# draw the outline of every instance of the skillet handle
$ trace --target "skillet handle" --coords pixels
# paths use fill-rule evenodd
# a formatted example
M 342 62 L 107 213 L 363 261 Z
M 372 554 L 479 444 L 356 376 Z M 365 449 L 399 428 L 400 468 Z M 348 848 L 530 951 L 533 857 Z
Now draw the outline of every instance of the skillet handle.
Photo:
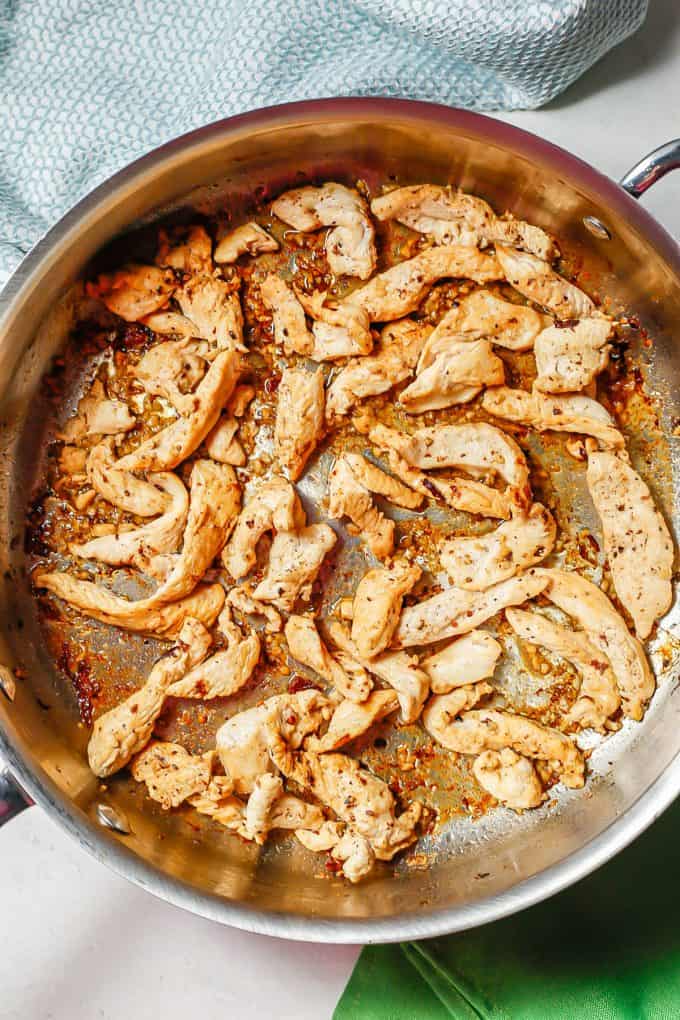
M 632 197 L 638 199 L 655 183 L 670 171 L 680 167 L 680 138 L 668 142 L 654 150 L 644 157 L 623 176 L 619 183 Z
M 0 761 L 0 827 L 26 808 L 31 806 L 33 802 L 15 780 L 6 766 Z

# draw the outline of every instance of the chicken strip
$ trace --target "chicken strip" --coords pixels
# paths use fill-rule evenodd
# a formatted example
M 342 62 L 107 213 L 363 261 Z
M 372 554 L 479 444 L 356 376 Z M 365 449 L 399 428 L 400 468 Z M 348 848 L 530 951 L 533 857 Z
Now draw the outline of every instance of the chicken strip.
M 512 515 L 513 502 L 510 494 L 498 491 L 480 482 L 460 476 L 446 477 L 428 475 L 409 464 L 400 453 L 404 439 L 404 433 L 378 423 L 369 428 L 369 439 L 378 447 L 385 452 L 390 468 L 403 482 L 430 499 L 441 500 L 452 508 L 479 515 L 506 519 Z
M 422 575 L 420 567 L 401 558 L 395 558 L 389 566 L 368 570 L 359 582 L 354 598 L 351 637 L 362 658 L 371 659 L 387 648 L 399 621 L 404 595 L 411 591 Z
M 534 345 L 537 373 L 535 385 L 539 391 L 550 393 L 566 393 L 580 391 L 590 384 L 609 364 L 610 346 L 607 342 L 612 332 L 611 320 L 603 317 L 590 317 L 568 326 L 550 326 L 539 334 Z
M 474 630 L 448 644 L 440 651 L 421 660 L 421 667 L 429 677 L 432 691 L 436 694 L 445 694 L 461 686 L 475 684 L 492 676 L 498 660 L 502 653 L 502 647 L 488 631 Z
M 486 474 L 499 477 L 506 482 L 515 506 L 522 509 L 529 505 L 531 496 L 528 467 L 525 456 L 515 440 L 498 428 L 483 421 L 450 425 L 439 425 L 420 429 L 409 435 L 390 429 L 389 443 L 409 465 L 422 469 L 457 467 L 473 475 Z M 380 432 L 381 437 L 386 436 L 384 427 Z M 371 439 L 378 431 L 371 430 Z
M 280 611 L 291 612 L 298 598 L 308 602 L 311 597 L 312 587 L 325 557 L 338 540 L 335 532 L 326 523 L 311 524 L 295 532 L 277 532 L 272 543 L 267 569 L 264 577 L 252 592 L 255 599 L 274 604 Z
M 343 455 L 354 476 L 366 489 L 403 508 L 414 510 L 421 506 L 423 499 L 421 495 L 388 474 L 360 454 L 348 452 Z
M 141 600 L 129 601 L 92 582 L 78 580 L 60 572 L 40 574 L 36 576 L 36 586 L 47 588 L 88 615 L 125 628 L 145 631 L 151 629 L 146 619 L 153 620 L 155 611 L 158 607 L 182 598 L 192 591 L 224 544 L 240 504 L 240 487 L 232 469 L 206 460 L 194 462 L 191 475 L 191 494 L 183 547 L 170 573 L 153 594 Z
M 595 306 L 590 297 L 577 287 L 551 269 L 547 262 L 536 256 L 501 245 L 496 245 L 496 257 L 508 282 L 525 297 L 544 308 L 560 320 L 580 319 L 592 316 L 595 312 Z
M 133 760 L 130 771 L 135 780 L 146 784 L 149 796 L 167 810 L 177 807 L 190 797 L 202 793 L 207 789 L 210 782 L 215 751 L 210 751 L 201 755 L 191 755 L 181 746 L 177 744 L 152 740 Z
M 150 517 L 165 513 L 169 505 L 169 495 L 148 481 L 137 478 L 130 471 L 120 470 L 116 465 L 112 440 L 105 440 L 92 448 L 87 459 L 87 475 L 89 483 L 97 493 L 113 505 L 128 513 L 141 517 Z
M 395 220 L 416 231 L 428 235 L 438 243 L 458 243 L 483 247 L 496 242 L 523 249 L 545 259 L 550 257 L 554 249 L 552 239 L 540 228 L 520 220 L 497 217 L 491 206 L 479 197 L 446 187 L 430 184 L 399 187 L 371 201 L 371 211 L 380 220 Z
M 325 247 L 330 269 L 336 275 L 347 275 L 368 279 L 375 269 L 376 257 L 374 238 L 374 230 L 365 201 L 357 191 L 331 181 L 319 187 L 308 186 L 286 192 L 272 203 L 272 212 L 281 220 L 298 231 L 313 231 L 323 227 L 333 227 L 326 235 Z
M 328 512 L 330 518 L 339 520 L 346 516 L 353 522 L 347 529 L 351 534 L 363 536 L 371 552 L 379 559 L 385 559 L 392 554 L 394 547 L 394 522 L 385 516 L 376 508 L 369 490 L 356 476 L 346 455 L 335 460 L 328 476 Z
M 326 418 L 331 425 L 347 415 L 362 399 L 387 392 L 395 385 L 411 376 L 423 345 L 431 330 L 430 325 L 403 319 L 383 327 L 380 337 L 380 347 L 375 353 L 354 359 L 344 366 L 332 380 L 326 394 Z
M 457 687 L 447 694 L 434 695 L 428 700 L 422 715 L 422 723 L 426 731 L 436 740 L 446 746 L 445 742 L 447 730 L 453 720 L 476 706 L 481 701 L 493 693 L 493 687 L 484 681 L 473 684 L 468 684 Z
M 136 420 L 125 402 L 107 397 L 103 384 L 99 379 L 95 379 L 89 391 L 79 402 L 76 414 L 66 422 L 65 426 L 58 432 L 56 438 L 69 443 L 76 443 L 93 435 L 117 435 L 131 430 L 136 425 Z
M 195 324 L 196 336 L 214 343 L 218 349 L 225 351 L 246 351 L 243 341 L 243 317 L 238 293 L 233 292 L 231 284 L 211 275 L 196 275 L 187 280 L 184 285 L 175 295 L 182 313 Z
M 375 862 L 375 856 L 367 840 L 342 822 L 326 821 L 318 831 L 299 830 L 294 833 L 303 846 L 315 852 L 331 851 L 331 857 L 337 862 L 342 864 L 342 874 L 353 883 L 358 882 L 371 871 Z
M 324 377 L 321 368 L 311 372 L 301 369 L 285 368 L 282 374 L 279 388 L 274 438 L 276 458 L 291 481 L 296 481 L 301 475 L 309 458 L 323 436 L 325 400 Z
M 328 699 L 317 690 L 304 690 L 294 694 L 277 695 L 269 698 L 262 704 L 234 715 L 221 726 L 216 735 L 216 749 L 226 773 L 231 779 L 234 792 L 244 796 L 251 792 L 259 775 L 275 771 L 268 753 L 266 728 L 270 719 L 279 721 L 281 730 L 290 746 L 296 748 L 301 746 L 304 739 L 319 728 L 324 721 L 330 719 L 333 709 Z
M 89 283 L 86 288 L 88 295 L 101 300 L 110 311 L 129 322 L 134 322 L 165 307 L 177 287 L 177 283 L 174 274 L 171 270 L 140 264 L 130 264 L 113 273 L 100 275 L 94 283 Z
M 244 254 L 255 256 L 264 253 L 277 251 L 279 246 L 276 240 L 258 224 L 252 221 L 244 224 L 227 233 L 218 244 L 214 253 L 214 260 L 219 264 L 230 264 L 236 262 Z
M 281 616 L 274 607 L 254 599 L 248 586 L 242 585 L 231 589 L 227 595 L 227 603 L 242 615 L 252 615 L 265 617 L 264 630 L 269 633 L 279 633 L 283 628 L 283 622 Z
M 482 752 L 473 762 L 473 774 L 483 789 L 504 805 L 516 811 L 521 811 L 537 807 L 544 801 L 545 795 L 535 766 L 526 758 L 517 754 L 510 748 L 505 748 L 499 751 L 491 750 Z
M 369 660 L 362 658 L 346 627 L 339 620 L 328 620 L 328 631 L 333 641 L 346 655 L 385 682 L 396 691 L 401 709 L 401 717 L 405 723 L 414 723 L 418 718 L 429 692 L 429 677 L 419 666 L 417 659 L 403 652 L 391 652 L 383 653 Z
M 175 269 L 184 274 L 211 273 L 213 269 L 212 254 L 212 240 L 202 225 L 195 225 L 187 229 L 179 227 L 170 235 L 163 228 L 159 232 L 159 246 L 155 261 L 158 266 Z
M 370 727 L 399 708 L 398 696 L 394 690 L 373 690 L 367 699 L 360 703 L 346 699 L 340 702 L 334 711 L 325 734 L 320 737 L 313 735 L 307 738 L 304 745 L 306 750 L 321 753 L 334 751 L 367 732 Z
M 109 776 L 126 765 L 134 755 L 147 744 L 170 687 L 190 668 L 200 662 L 206 655 L 211 642 L 210 633 L 194 619 L 189 619 L 184 623 L 177 642 L 170 651 L 160 658 L 151 671 L 145 684 L 119 705 L 100 716 L 95 722 L 88 746 L 88 759 L 91 770 L 99 777 Z
M 237 580 L 247 575 L 256 564 L 256 550 L 259 540 L 269 531 L 294 531 L 305 525 L 305 515 L 295 488 L 284 478 L 275 475 L 261 483 L 240 514 L 229 541 L 222 553 L 222 562 L 232 577 Z
M 628 464 L 611 452 L 591 452 L 588 457 L 587 484 L 602 525 L 604 544 L 618 598 L 633 618 L 637 635 L 642 641 L 648 637 L 656 620 L 663 616 L 671 606 L 673 595 L 671 582 L 674 560 L 673 542 L 665 521 L 655 505 L 649 488 L 637 472 Z
M 365 310 L 371 322 L 387 322 L 396 320 L 415 310 L 426 295 L 432 284 L 443 278 L 462 278 L 484 283 L 503 278 L 503 271 L 495 256 L 482 253 L 475 247 L 459 245 L 447 245 L 429 249 L 377 275 L 362 287 L 354 291 L 343 303 Z
M 478 754 L 487 750 L 501 751 L 507 747 L 526 757 L 548 762 L 560 776 L 563 783 L 569 788 L 581 788 L 584 784 L 584 756 L 572 739 L 556 730 L 539 724 L 525 717 L 508 712 L 491 709 L 477 709 L 466 713 L 459 719 L 453 718 L 447 719 L 444 712 L 436 723 L 436 729 L 432 719 L 424 720 L 426 727 L 439 743 L 449 750 L 463 754 Z
M 233 466 L 244 466 L 247 460 L 244 450 L 236 437 L 239 427 L 239 423 L 236 418 L 226 415 L 221 415 L 216 424 L 206 436 L 203 446 L 210 458 L 220 463 L 229 464 Z
M 430 337 L 431 342 L 426 345 L 427 350 L 436 349 L 442 338 L 464 339 L 469 340 L 486 338 L 498 346 L 519 352 L 532 349 L 539 333 L 553 321 L 530 307 L 503 300 L 490 290 L 478 289 L 462 299 L 443 317 Z
M 619 709 L 620 701 L 615 678 L 608 660 L 589 639 L 585 633 L 568 630 L 542 615 L 516 609 L 508 609 L 505 614 L 509 624 L 520 638 L 535 645 L 540 645 L 573 664 L 581 675 L 581 685 L 578 698 L 565 719 L 582 727 L 590 727 L 603 732 L 609 719 Z
M 370 319 L 365 309 L 353 305 L 346 301 L 335 307 L 328 307 L 324 304 L 328 293 L 321 290 L 308 295 L 300 289 L 296 289 L 295 293 L 306 314 L 314 320 L 312 328 L 313 347 L 310 355 L 313 360 L 320 362 L 355 356 L 370 354 L 373 348 L 373 336 L 370 329 Z
M 453 586 L 413 606 L 404 609 L 394 636 L 393 646 L 399 648 L 421 645 L 466 633 L 474 629 L 503 609 L 521 604 L 541 593 L 548 584 L 548 578 L 541 575 L 540 568 L 535 568 L 530 573 L 519 574 L 482 592 L 469 591 Z
M 154 332 L 159 334 L 190 339 L 197 337 L 197 326 L 190 320 L 177 312 L 165 311 L 150 314 L 141 318 L 139 322 Z
M 131 372 L 149 394 L 162 396 L 169 401 L 181 415 L 189 415 L 194 408 L 196 398 L 193 392 L 206 373 L 208 365 L 202 354 L 206 353 L 207 346 L 204 342 L 184 339 L 158 343 L 148 349 Z
M 623 619 L 603 592 L 594 584 L 574 572 L 537 567 L 532 569 L 532 574 L 547 582 L 544 594 L 583 629 L 594 646 L 609 660 L 615 676 L 624 714 L 636 721 L 643 717 L 646 705 L 654 693 L 655 683 L 643 646 L 629 631 Z
M 483 591 L 496 584 L 509 578 L 546 558 L 554 547 L 557 531 L 555 522 L 549 511 L 540 504 L 533 504 L 526 515 L 515 517 L 485 535 L 456 537 L 444 542 L 441 547 L 440 556 L 441 563 L 456 587 L 474 591 Z
M 266 773 L 257 778 L 249 797 L 245 811 L 244 826 L 245 837 L 261 845 L 265 844 L 271 825 L 271 814 L 275 803 L 283 795 L 283 783 L 281 777 Z
M 223 406 L 232 394 L 240 373 L 240 359 L 234 351 L 221 351 L 212 363 L 204 378 L 193 395 L 193 410 L 185 417 L 179 418 L 143 442 L 134 450 L 115 463 L 117 470 L 136 471 L 146 470 L 157 471 L 170 470 L 178 465 L 195 451 L 216 423 Z
M 155 558 L 163 554 L 173 552 L 178 548 L 184 531 L 189 505 L 188 493 L 177 475 L 170 473 L 152 475 L 150 480 L 158 490 L 166 493 L 170 500 L 168 508 L 158 517 L 146 525 L 130 530 L 97 537 L 85 543 L 71 543 L 69 547 L 71 553 L 84 559 L 92 559 L 114 566 L 130 565 L 152 576 L 158 576 L 154 564 Z
M 613 419 L 602 405 L 595 399 L 581 394 L 547 396 L 534 389 L 532 392 L 504 387 L 486 390 L 482 399 L 482 408 L 492 415 L 533 427 L 538 431 L 555 431 L 577 433 L 591 436 L 606 447 L 622 450 L 625 446 L 625 442 Z
M 249 681 L 260 659 L 261 643 L 256 633 L 251 633 L 244 637 L 239 630 L 237 635 L 232 636 L 226 648 L 218 651 L 188 672 L 169 688 L 168 695 L 178 698 L 189 698 L 208 699 L 229 697 L 241 690 Z
M 270 273 L 265 277 L 260 286 L 263 303 L 272 314 L 275 340 L 287 357 L 294 353 L 307 356 L 311 355 L 315 344 L 314 337 L 307 327 L 304 308 L 292 288 L 277 273 Z
M 395 854 L 416 839 L 415 828 L 423 808 L 418 801 L 413 801 L 407 810 L 397 817 L 395 801 L 387 785 L 360 766 L 359 762 L 339 753 L 316 754 L 311 752 L 291 750 L 274 720 L 267 723 L 267 737 L 269 752 L 274 763 L 285 776 L 300 784 L 368 841 L 377 859 L 391 860 Z
M 291 615 L 285 625 L 285 634 L 290 654 L 295 659 L 315 672 L 331 685 L 346 699 L 353 702 L 364 702 L 368 697 L 372 688 L 372 683 L 366 671 L 355 663 L 348 669 L 330 653 L 320 636 L 313 619 L 309 616 Z
M 504 362 L 494 354 L 491 342 L 485 339 L 471 340 L 456 340 L 449 338 L 445 344 L 440 340 L 437 346 L 422 352 L 415 380 L 400 394 L 400 400 L 409 413 L 422 413 L 472 401 L 485 386 L 497 386 L 505 381 Z

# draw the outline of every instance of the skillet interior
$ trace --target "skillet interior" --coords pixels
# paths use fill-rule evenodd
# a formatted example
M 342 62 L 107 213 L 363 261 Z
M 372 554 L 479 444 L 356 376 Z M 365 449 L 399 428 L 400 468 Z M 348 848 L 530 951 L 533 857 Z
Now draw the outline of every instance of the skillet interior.
M 393 175 L 402 183 L 451 180 L 557 235 L 567 256 L 578 264 L 583 287 L 610 297 L 613 311 L 635 315 L 655 341 L 650 349 L 638 341 L 647 390 L 655 399 L 665 439 L 638 446 L 639 463 L 670 523 L 674 524 L 678 480 L 673 429 L 680 417 L 680 399 L 674 329 L 680 318 L 680 283 L 663 236 L 644 238 L 638 213 L 623 193 L 612 205 L 612 186 L 570 158 L 494 121 L 418 104 L 343 101 L 325 106 L 306 104 L 228 122 L 170 146 L 98 191 L 42 249 L 24 271 L 23 289 L 8 312 L 0 341 L 0 376 L 3 380 L 2 487 L 3 626 L 1 658 L 26 670 L 13 705 L 0 708 L 13 759 L 32 791 L 49 802 L 91 850 L 153 890 L 211 916 L 257 930 L 300 937 L 347 941 L 425 935 L 478 923 L 540 897 L 562 882 L 555 867 L 603 833 L 645 793 L 680 751 L 680 703 L 676 683 L 680 646 L 669 633 L 677 611 L 667 617 L 652 659 L 661 684 L 642 725 L 628 724 L 592 755 L 587 790 L 561 793 L 556 804 L 519 817 L 500 809 L 476 821 L 464 817 L 424 846 L 429 868 L 397 867 L 396 878 L 386 869 L 356 888 L 322 878 L 303 852 L 278 843 L 262 850 L 209 829 L 196 831 L 178 817 L 150 809 L 132 783 L 114 780 L 104 792 L 87 767 L 83 753 L 86 735 L 42 641 L 26 576 L 23 546 L 24 513 L 40 459 L 49 407 L 41 393 L 40 379 L 72 324 L 80 293 L 74 282 L 97 250 L 121 232 L 189 205 L 207 211 L 227 203 L 240 209 L 259 188 L 272 194 L 301 181 L 363 178 L 370 184 Z M 96 805 L 103 801 L 124 809 L 132 832 L 124 837 L 104 833 L 95 822 Z M 565 471 L 559 484 L 588 524 L 589 505 Z M 612 241 L 597 240 L 582 226 L 583 215 L 598 215 L 612 232 Z M 26 770 L 38 772 L 37 787 Z M 120 640 L 123 663 L 127 644 Z

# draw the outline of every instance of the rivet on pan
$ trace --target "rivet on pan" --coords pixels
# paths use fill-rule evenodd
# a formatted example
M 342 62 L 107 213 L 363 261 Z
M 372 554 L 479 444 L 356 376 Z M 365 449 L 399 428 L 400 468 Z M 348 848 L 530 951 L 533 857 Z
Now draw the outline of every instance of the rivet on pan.
M 16 693 L 16 683 L 14 674 L 9 668 L 3 665 L 0 665 L 0 688 L 9 701 L 13 703 Z
M 123 813 L 107 804 L 99 803 L 96 810 L 97 819 L 102 826 L 125 835 L 131 832 L 130 826 L 126 817 Z
M 611 240 L 612 236 L 611 232 L 601 220 L 594 216 L 586 215 L 588 216 L 583 217 L 583 223 L 587 230 L 596 237 L 603 240 Z

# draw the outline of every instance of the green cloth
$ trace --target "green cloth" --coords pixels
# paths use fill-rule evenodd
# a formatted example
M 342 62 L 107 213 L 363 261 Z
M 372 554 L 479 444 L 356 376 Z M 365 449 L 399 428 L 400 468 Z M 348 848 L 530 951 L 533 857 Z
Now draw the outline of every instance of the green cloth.
M 680 1017 L 680 868 L 678 864 L 680 802 L 669 809 L 653 827 L 605 867 L 558 896 L 514 916 L 469 932 L 417 943 L 365 947 L 334 1015 L 334 1020 L 493 1020 L 676 1020 Z

